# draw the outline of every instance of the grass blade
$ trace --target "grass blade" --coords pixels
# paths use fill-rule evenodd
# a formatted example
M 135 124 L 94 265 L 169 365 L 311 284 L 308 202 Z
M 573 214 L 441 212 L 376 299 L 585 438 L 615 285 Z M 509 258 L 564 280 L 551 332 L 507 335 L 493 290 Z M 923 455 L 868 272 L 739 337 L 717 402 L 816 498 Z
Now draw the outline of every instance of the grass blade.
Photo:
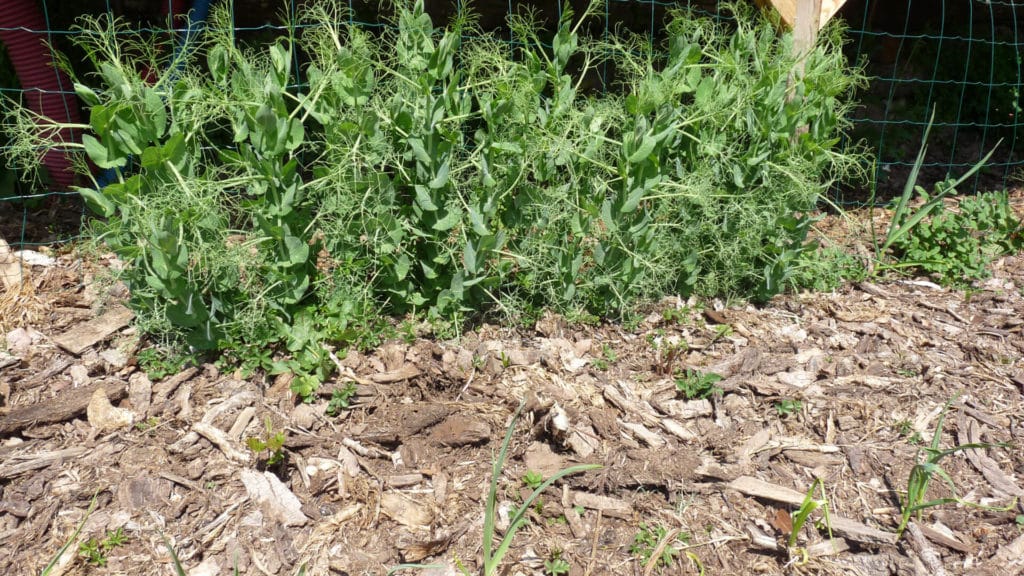
M 69 547 L 74 543 L 97 504 L 97 499 L 95 494 L 91 501 L 90 505 L 81 521 L 74 532 L 64 545 L 60 548 L 56 554 L 41 572 L 40 576 L 48 576 L 56 566 L 60 559 Z
M 485 506 L 485 513 L 483 531 L 482 553 L 484 564 L 489 564 L 492 558 L 492 551 L 496 506 L 497 483 L 507 455 L 509 445 L 519 416 L 525 405 L 523 400 L 517 408 L 512 417 L 499 452 L 493 463 L 490 486 Z

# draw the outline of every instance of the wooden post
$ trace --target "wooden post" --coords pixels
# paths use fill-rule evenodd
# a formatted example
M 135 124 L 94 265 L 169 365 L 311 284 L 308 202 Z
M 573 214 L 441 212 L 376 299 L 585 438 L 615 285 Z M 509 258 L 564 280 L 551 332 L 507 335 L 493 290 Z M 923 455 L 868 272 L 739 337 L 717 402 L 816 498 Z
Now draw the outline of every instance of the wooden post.
M 802 77 L 804 71 L 805 59 L 808 53 L 814 46 L 818 32 L 821 26 L 821 18 L 822 0 L 796 0 L 795 16 L 793 26 L 793 44 L 794 54 L 798 59 L 794 72 L 798 77 Z
M 795 28 L 797 9 L 802 0 L 756 0 L 758 5 L 763 6 L 771 5 L 778 12 L 784 25 L 789 28 Z M 846 2 L 846 0 L 821 0 L 820 6 L 817 10 L 818 18 L 818 28 L 823 27 L 838 11 Z
M 796 61 L 789 79 L 790 90 L 789 99 L 795 98 L 795 92 L 792 88 L 793 83 L 803 78 L 807 56 L 814 46 L 820 26 L 822 0 L 796 0 L 795 15 L 793 26 L 793 50 Z M 804 134 L 808 132 L 808 126 L 802 125 L 796 128 L 792 138 L 794 143 Z

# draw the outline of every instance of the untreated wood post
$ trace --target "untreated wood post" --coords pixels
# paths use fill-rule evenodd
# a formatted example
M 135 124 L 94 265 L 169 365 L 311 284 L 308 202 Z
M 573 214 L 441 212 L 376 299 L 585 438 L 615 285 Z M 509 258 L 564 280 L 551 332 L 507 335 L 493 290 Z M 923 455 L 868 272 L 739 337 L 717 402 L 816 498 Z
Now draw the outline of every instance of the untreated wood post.
M 796 0 L 795 15 L 793 26 L 793 51 L 796 61 L 794 68 L 789 79 L 789 96 L 791 100 L 796 94 L 793 84 L 803 78 L 805 68 L 806 58 L 814 46 L 820 26 L 822 0 Z M 797 126 L 792 138 L 794 142 L 809 130 L 807 125 Z

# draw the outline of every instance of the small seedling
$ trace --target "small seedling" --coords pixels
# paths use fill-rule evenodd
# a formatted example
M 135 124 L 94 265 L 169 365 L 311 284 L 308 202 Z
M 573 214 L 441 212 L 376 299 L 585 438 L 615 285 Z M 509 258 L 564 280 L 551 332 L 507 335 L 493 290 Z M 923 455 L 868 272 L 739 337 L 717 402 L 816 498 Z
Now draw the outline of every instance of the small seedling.
M 711 340 L 707 346 L 709 347 L 724 338 L 726 338 L 732 335 L 733 331 L 731 326 L 726 324 L 719 324 L 714 327 L 714 331 L 715 333 Z
M 956 486 L 950 476 L 939 466 L 939 462 L 947 456 L 969 449 L 983 449 L 1006 446 L 1005 444 L 973 443 L 961 444 L 945 450 L 940 448 L 941 437 L 945 418 L 950 407 L 957 397 L 953 397 L 945 406 L 937 421 L 936 427 L 930 446 L 923 448 L 926 457 L 914 465 L 908 477 L 906 498 L 901 502 L 901 520 L 897 530 L 897 537 L 901 537 L 912 517 L 916 515 L 920 519 L 921 513 L 924 509 L 950 503 L 956 503 L 992 511 L 1006 511 L 1016 504 L 1016 499 L 1006 507 L 1001 508 L 991 507 L 966 501 L 957 496 Z M 953 496 L 929 500 L 925 500 L 928 487 L 932 479 L 936 474 L 944 481 Z
M 786 399 L 781 399 L 775 402 L 774 406 L 779 416 L 784 416 L 793 414 L 802 410 L 802 402 L 798 400 Z
M 607 344 L 602 344 L 602 357 L 593 360 L 592 365 L 597 369 L 603 371 L 608 369 L 609 365 L 617 361 L 617 355 L 614 349 Z
M 325 412 L 329 416 L 333 417 L 338 415 L 343 411 L 349 408 L 351 400 L 357 393 L 356 385 L 352 382 L 348 382 L 343 388 L 334 390 Z
M 82 519 L 71 536 L 57 552 L 44 569 L 41 571 L 40 576 L 49 576 L 55 569 L 68 548 L 72 546 L 73 542 L 77 539 L 86 522 L 96 507 L 97 501 L 96 495 L 94 495 L 86 512 Z
M 249 437 L 245 445 L 253 452 L 258 455 L 266 450 L 267 453 L 266 464 L 269 468 L 283 462 L 284 458 L 283 446 L 286 439 L 285 434 L 280 431 L 274 432 L 272 422 L 268 416 L 265 420 L 265 434 L 263 438 L 255 437 Z
M 136 359 L 137 363 L 151 380 L 159 380 L 178 373 L 188 364 L 197 361 L 195 356 L 183 354 L 170 350 L 158 348 L 148 348 L 138 352 Z
M 523 476 L 522 480 L 524 485 L 532 490 L 534 490 L 540 486 L 543 483 L 544 479 L 542 475 L 534 471 L 530 470 Z
M 551 557 L 544 562 L 544 572 L 549 576 L 560 576 L 569 572 L 570 566 L 567 561 L 562 558 L 562 551 L 557 549 L 556 549 L 551 552 Z
M 668 530 L 663 526 L 652 526 L 642 523 L 633 543 L 630 548 L 630 553 L 638 558 L 644 566 L 651 562 L 652 557 L 668 534 Z M 656 568 L 669 566 L 674 560 L 679 551 L 668 541 L 653 565 Z M 686 543 L 689 537 L 687 534 L 680 532 L 672 540 Z
M 801 505 L 789 518 L 787 548 L 791 562 L 801 565 L 807 563 L 808 555 L 806 549 L 801 547 L 797 547 L 797 539 L 811 513 L 820 508 L 823 512 L 824 522 L 828 532 L 829 540 L 832 540 L 831 522 L 827 498 L 823 481 L 819 478 L 814 480 Z M 820 495 L 820 499 L 814 499 L 816 490 Z
M 663 320 L 667 323 L 684 323 L 689 312 L 689 308 L 666 308 L 662 313 Z
M 688 369 L 682 374 L 677 376 L 675 381 L 677 389 L 687 400 L 701 399 L 708 398 L 715 394 L 720 394 L 724 391 L 715 384 L 723 378 L 719 375 L 714 373 L 708 373 L 704 374 L 694 370 Z
M 147 419 L 136 423 L 135 426 L 136 429 L 141 432 L 145 432 L 149 431 L 158 426 L 160 422 L 159 418 L 155 417 L 151 417 Z
M 123 529 L 119 527 L 116 531 L 107 531 L 103 539 L 91 538 L 79 544 L 79 556 L 84 557 L 88 563 L 98 567 L 106 566 L 107 562 L 107 556 L 114 548 L 124 545 L 127 540 L 127 536 L 123 533 Z
M 659 328 L 652 333 L 647 335 L 646 339 L 648 343 L 660 357 L 660 361 L 656 367 L 657 373 L 665 375 L 673 374 L 674 370 L 673 367 L 677 359 L 689 350 L 689 344 L 684 340 L 679 340 L 674 342 L 667 338 L 664 330 Z
M 909 436 L 913 429 L 912 424 L 908 419 L 904 419 L 895 423 L 894 427 L 900 436 Z

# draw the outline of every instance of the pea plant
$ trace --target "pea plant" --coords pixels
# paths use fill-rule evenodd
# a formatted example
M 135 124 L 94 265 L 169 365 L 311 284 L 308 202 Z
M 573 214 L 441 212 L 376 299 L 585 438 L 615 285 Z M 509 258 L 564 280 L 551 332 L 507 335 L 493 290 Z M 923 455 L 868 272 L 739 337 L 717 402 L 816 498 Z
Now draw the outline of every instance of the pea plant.
M 508 16 L 514 43 L 479 30 L 468 11 L 440 27 L 417 0 L 396 7 L 389 25 L 374 31 L 350 24 L 342 1 L 315 2 L 296 9 L 284 34 L 252 43 L 234 37 L 229 4 L 217 7 L 193 50 L 176 50 L 107 17 L 82 19 L 74 40 L 85 53 L 92 72 L 71 71 L 90 118 L 80 144 L 81 195 L 97 216 L 88 235 L 118 254 L 141 329 L 161 340 L 222 353 L 252 370 L 294 373 L 292 391 L 309 399 L 334 368 L 325 348 L 373 343 L 387 315 L 409 315 L 430 321 L 439 331 L 491 313 L 519 319 L 549 307 L 576 316 L 623 317 L 641 303 L 668 293 L 704 293 L 766 298 L 794 283 L 793 270 L 809 250 L 807 212 L 835 178 L 857 171 L 859 154 L 838 149 L 851 93 L 863 77 L 844 62 L 838 28 L 828 28 L 806 61 L 806 75 L 792 82 L 791 40 L 748 9 L 736 5 L 733 29 L 683 10 L 668 15 L 663 45 L 620 33 L 596 39 L 585 33 L 596 3 L 575 13 L 566 6 L 557 22 L 543 23 L 527 12 Z M 26 110 L 8 102 L 5 124 L 12 145 L 3 151 L 16 166 L 32 166 L 63 124 L 41 129 Z M 608 68 L 616 71 L 600 91 L 588 85 Z M 107 172 L 94 179 L 89 164 Z

